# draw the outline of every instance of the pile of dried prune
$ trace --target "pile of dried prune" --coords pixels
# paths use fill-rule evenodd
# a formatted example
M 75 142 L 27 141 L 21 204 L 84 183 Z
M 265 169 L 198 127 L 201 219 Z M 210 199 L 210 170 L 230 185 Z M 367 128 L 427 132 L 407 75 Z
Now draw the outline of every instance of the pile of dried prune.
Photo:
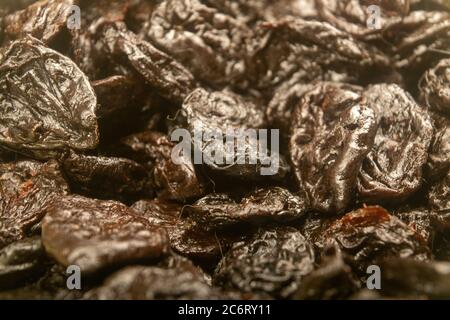
M 5 0 L 0 1 L 0 299 L 450 299 L 450 1 L 444 0 Z

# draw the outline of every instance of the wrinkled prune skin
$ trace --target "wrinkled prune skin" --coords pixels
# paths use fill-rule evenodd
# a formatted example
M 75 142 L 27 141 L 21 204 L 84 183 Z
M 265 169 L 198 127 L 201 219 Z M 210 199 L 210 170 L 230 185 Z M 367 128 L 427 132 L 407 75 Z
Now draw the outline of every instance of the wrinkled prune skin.
M 450 299 L 450 263 L 446 262 L 426 262 L 409 259 L 392 258 L 384 261 L 380 264 L 381 274 L 381 279 L 382 287 L 380 293 L 385 296 L 396 297 L 412 297 L 415 299 Z
M 113 274 L 105 280 L 104 284 L 100 287 L 92 290 L 85 295 L 83 299 L 106 300 L 171 300 L 175 299 L 188 300 L 214 300 L 227 298 L 226 294 L 222 293 L 219 289 L 208 286 L 199 275 L 188 269 L 182 268 L 171 268 L 169 269 L 156 267 L 130 266 Z
M 450 115 L 450 59 L 446 59 L 439 62 L 435 67 L 424 74 L 419 85 L 421 90 L 422 99 L 430 109 Z
M 270 163 L 263 163 L 264 150 L 254 165 L 249 161 L 254 155 L 258 154 L 261 137 L 250 136 L 245 139 L 247 148 L 241 153 L 238 148 L 239 140 L 239 132 L 249 129 L 257 129 L 263 127 L 265 123 L 263 111 L 258 108 L 256 104 L 230 92 L 209 92 L 204 89 L 197 89 L 190 94 L 183 103 L 182 111 L 186 121 L 186 125 L 193 141 L 194 152 L 202 153 L 202 163 L 213 172 L 219 173 L 223 176 L 245 180 L 257 180 L 261 178 L 261 168 L 273 166 L 273 159 L 279 159 L 278 170 L 272 175 L 272 179 L 283 178 L 289 170 L 284 158 L 274 151 L 267 150 L 271 155 L 272 159 L 268 159 Z M 234 131 L 230 138 L 234 143 L 233 155 L 228 151 L 227 142 L 228 130 Z M 222 163 L 215 157 L 208 156 L 210 149 L 221 156 Z M 234 164 L 227 164 L 225 160 L 230 158 Z M 267 141 L 267 149 L 270 149 L 269 141 Z M 238 163 L 245 158 L 244 164 Z M 220 136 L 215 138 L 216 133 Z M 268 133 L 267 140 L 270 140 Z
M 416 208 L 412 209 L 407 207 L 393 212 L 393 216 L 394 215 L 402 220 L 406 224 L 411 228 L 417 232 L 426 242 L 430 248 L 432 248 L 435 236 L 435 230 L 433 224 L 435 217 L 435 212 L 426 208 Z
M 284 18 L 287 16 L 291 16 L 305 18 L 312 18 L 317 17 L 317 13 L 315 5 L 315 0 L 282 0 L 278 1 L 266 0 L 200 0 L 209 6 L 217 8 L 220 12 L 225 13 L 249 25 L 253 25 L 265 20 L 270 21 Z
M 148 24 L 145 28 L 146 32 L 144 36 L 162 50 L 171 55 L 187 67 L 195 76 L 206 84 L 220 90 L 230 83 L 234 86 L 244 88 L 248 85 L 244 79 L 248 68 L 247 64 L 256 44 L 254 42 L 254 33 L 249 27 L 232 17 L 222 13 L 214 8 L 206 6 L 198 0 L 167 0 L 158 4 L 154 10 Z
M 45 268 L 45 252 L 39 237 L 35 237 L 31 238 L 27 238 L 9 245 L 0 250 L 0 290 L 3 290 L 20 286 L 22 284 L 26 281 L 32 279 L 41 273 Z
M 320 263 L 318 267 L 303 279 L 294 297 L 297 300 L 326 300 L 345 299 L 358 290 L 361 286 L 359 280 L 353 272 L 351 266 L 347 264 L 339 248 L 335 247 L 331 247 L 325 249 L 320 259 Z
M 173 162 L 172 156 L 172 152 L 176 145 L 175 143 L 170 141 L 166 134 L 155 132 L 148 131 L 129 136 L 121 139 L 120 146 L 124 149 L 123 154 L 134 159 L 140 163 L 146 166 L 151 173 L 154 186 L 159 197 L 183 202 L 188 199 L 201 197 L 204 193 L 204 185 L 198 177 L 190 156 L 183 154 L 178 160 L 177 164 Z
M 334 221 L 317 239 L 315 245 L 319 248 L 323 249 L 330 245 L 337 244 L 344 254 L 353 258 L 355 264 L 358 271 L 362 274 L 366 274 L 366 268 L 370 265 L 375 265 L 384 258 L 398 256 L 402 258 L 406 258 L 410 257 L 419 260 L 427 260 L 430 256 L 429 249 L 425 241 L 420 234 L 396 217 L 389 214 L 384 208 L 375 206 L 360 209 L 347 214 L 341 218 Z
M 311 208 L 320 212 L 337 214 L 344 211 L 352 202 L 356 188 L 357 177 L 363 161 L 371 149 L 377 128 L 377 122 L 373 110 L 363 103 L 360 93 L 350 86 L 328 83 L 321 83 L 303 95 L 294 111 L 292 118 L 290 146 L 291 161 L 294 165 L 296 177 L 301 189 L 305 191 Z
M 161 96 L 177 103 L 181 103 L 188 94 L 196 88 L 195 80 L 191 73 L 170 56 L 157 49 L 150 43 L 139 39 L 138 36 L 127 29 L 124 23 L 117 22 L 115 23 L 105 23 L 102 29 L 102 33 L 107 53 L 113 57 L 117 62 L 133 70 L 139 74 L 144 78 L 148 85 L 158 90 Z
M 430 183 L 437 182 L 443 179 L 450 170 L 450 121 L 440 117 L 436 117 L 435 122 L 435 127 L 436 131 L 431 144 L 429 151 L 429 155 L 427 163 L 424 169 L 424 173 L 426 180 Z
M 410 0 L 320 0 L 316 0 L 317 9 L 321 18 L 326 21 L 356 37 L 366 40 L 377 38 L 382 31 L 384 26 L 392 21 L 396 21 L 409 13 L 410 5 Z M 372 14 L 367 8 L 371 5 L 377 5 L 380 9 L 380 13 L 379 22 L 381 29 L 368 28 L 368 23 Z
M 436 224 L 438 228 L 446 230 L 450 229 L 450 171 L 445 178 L 434 186 L 432 186 L 428 195 L 428 202 L 432 209 L 436 214 Z
M 180 254 L 189 258 L 201 264 L 206 268 L 210 268 L 216 264 L 233 243 L 243 239 L 242 235 L 232 233 L 210 232 L 204 229 L 202 225 L 198 225 L 194 220 L 184 217 L 184 207 L 179 204 L 171 203 L 158 199 L 154 200 L 142 200 L 135 203 L 131 208 L 140 214 L 151 224 L 165 228 L 169 235 L 172 249 Z
M 165 229 L 154 226 L 135 212 L 119 202 L 95 200 L 77 196 L 68 196 L 60 199 L 51 206 L 42 224 L 42 240 L 47 252 L 61 264 L 65 266 L 76 265 L 80 267 L 82 273 L 86 275 L 95 273 L 101 270 L 116 267 L 128 263 L 151 259 L 157 259 L 167 254 L 169 246 L 169 240 Z
M 69 188 L 61 173 L 59 166 L 55 161 L 50 161 L 44 164 L 32 161 L 21 161 L 14 163 L 10 163 L 0 164 L 0 248 L 19 240 L 24 239 L 31 230 L 34 225 L 38 224 L 46 213 L 49 205 L 55 200 L 69 192 Z
M 154 193 L 153 183 L 145 167 L 129 159 L 125 158 L 94 156 L 88 156 L 71 152 L 61 160 L 62 168 L 67 177 L 74 191 L 102 199 L 111 199 L 126 200 L 137 199 L 141 197 L 151 197 Z
M 236 243 L 224 257 L 217 267 L 213 277 L 213 282 L 225 288 L 236 289 L 242 292 L 265 293 L 278 298 L 287 298 L 295 293 L 302 278 L 313 270 L 315 261 L 313 248 L 300 232 L 294 228 L 284 227 L 265 231 L 261 230 L 250 239 L 245 242 Z
M 450 11 L 450 3 L 446 0 L 411 0 L 411 4 L 413 9 L 416 10 L 425 10 L 436 11 L 445 10 Z
M 379 125 L 375 140 L 374 146 L 364 161 L 358 180 L 358 190 L 363 201 L 373 203 L 396 202 L 405 200 L 417 191 L 422 185 L 423 168 L 427 161 L 429 148 L 434 132 L 431 118 L 427 111 L 419 106 L 409 94 L 395 84 L 381 84 L 369 87 L 364 93 L 364 100 L 375 112 Z
M 262 38 L 264 42 L 254 58 L 253 63 L 255 70 L 249 73 L 255 77 L 252 81 L 262 90 L 270 90 L 276 85 L 288 80 L 296 73 L 304 70 L 303 83 L 307 83 L 316 80 L 327 80 L 331 74 L 352 74 L 354 78 L 358 79 L 368 72 L 377 72 L 390 68 L 390 58 L 374 47 L 358 41 L 349 34 L 334 27 L 327 23 L 300 19 L 286 19 L 275 22 L 267 22 L 261 26 Z
M 0 131 L 0 147 L 9 149 L 39 159 L 50 159 L 65 149 L 86 150 L 95 148 L 98 143 L 98 129 L 96 117 L 96 96 L 87 78 L 71 60 L 48 48 L 41 42 L 34 38 L 28 36 L 23 39 L 12 43 L 9 47 L 0 54 L 0 108 L 1 112 Z
M 42 0 L 34 3 L 23 10 L 15 12 L 5 17 L 4 23 L 6 27 L 4 31 L 7 39 L 16 39 L 26 34 L 28 34 L 38 39 L 47 44 L 51 42 L 66 27 L 68 19 L 72 13 L 70 9 L 74 5 L 79 1 L 73 0 Z
M 247 195 L 238 202 L 226 194 L 211 194 L 197 201 L 192 205 L 185 208 L 184 212 L 195 220 L 204 228 L 210 230 L 226 229 L 234 227 L 241 224 L 246 224 L 261 225 L 268 222 L 290 222 L 298 219 L 304 216 L 308 209 L 304 198 L 291 194 L 288 190 L 278 187 L 259 189 Z
M 448 49 L 450 45 L 450 13 L 441 11 L 412 11 L 408 16 L 393 22 L 384 27 L 383 36 L 383 40 L 389 49 L 395 57 L 395 65 L 398 70 L 401 71 L 407 83 L 407 87 L 414 95 L 417 91 L 417 84 L 424 72 L 435 66 L 439 61 L 448 57 Z

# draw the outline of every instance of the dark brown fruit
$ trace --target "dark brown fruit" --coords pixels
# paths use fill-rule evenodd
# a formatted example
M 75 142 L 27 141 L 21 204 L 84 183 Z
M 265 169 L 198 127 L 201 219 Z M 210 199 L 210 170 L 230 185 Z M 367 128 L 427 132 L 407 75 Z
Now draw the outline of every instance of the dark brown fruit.
M 110 268 L 133 262 L 160 258 L 168 252 L 169 240 L 165 230 L 152 224 L 124 205 L 117 202 L 96 200 L 75 196 L 62 198 L 49 209 L 42 225 L 42 241 L 48 253 L 64 266 L 75 265 L 79 266 L 83 274 L 91 274 L 106 268 Z

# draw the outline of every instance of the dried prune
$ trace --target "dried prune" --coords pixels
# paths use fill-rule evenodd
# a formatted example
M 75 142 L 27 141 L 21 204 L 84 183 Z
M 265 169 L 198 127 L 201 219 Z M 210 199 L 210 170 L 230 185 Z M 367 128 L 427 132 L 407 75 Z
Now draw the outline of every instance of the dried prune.
M 241 235 L 232 233 L 208 232 L 201 225 L 197 225 L 192 219 L 182 217 L 183 206 L 157 199 L 152 201 L 144 200 L 135 203 L 131 208 L 139 213 L 153 225 L 164 227 L 168 232 L 172 249 L 182 255 L 190 258 L 201 264 L 207 268 L 217 263 L 224 252 L 235 242 L 244 239 Z
M 251 56 L 254 44 L 254 34 L 249 27 L 230 16 L 222 13 L 214 8 L 203 5 L 199 0 L 168 0 L 159 3 L 154 10 L 145 30 L 145 37 L 157 46 L 185 65 L 196 77 L 210 86 L 220 89 L 228 85 L 246 87 L 244 76 L 247 71 L 247 57 Z
M 282 222 L 289 222 L 301 218 L 308 210 L 305 199 L 299 196 L 291 194 L 288 190 L 278 187 L 259 189 L 247 195 L 238 202 L 226 194 L 211 194 L 199 200 L 192 205 L 186 207 L 184 212 L 195 219 L 203 228 L 213 230 L 230 228 L 240 224 L 263 224 L 271 221 Z
M 20 286 L 24 282 L 35 277 L 45 269 L 45 253 L 40 238 L 35 237 L 33 238 L 27 238 L 11 244 L 0 250 L 0 289 L 3 290 L 9 288 Z
M 312 247 L 300 232 L 294 228 L 286 227 L 266 231 L 262 230 L 245 242 L 236 243 L 224 257 L 218 265 L 213 277 L 214 283 L 230 289 L 236 289 L 242 292 L 265 293 L 280 298 L 286 298 L 295 293 L 302 278 L 311 272 L 314 268 L 315 259 Z
M 422 184 L 423 168 L 427 161 L 429 148 L 434 132 L 431 118 L 427 111 L 419 106 L 409 94 L 396 85 L 381 84 L 369 87 L 364 93 L 364 100 L 375 112 L 379 127 L 375 139 L 374 146 L 364 161 L 358 180 L 358 190 L 361 197 L 365 202 L 380 203 L 394 201 L 398 202 L 406 199 L 419 189 Z
M 72 6 L 78 2 L 75 0 L 43 0 L 32 4 L 22 11 L 18 11 L 6 16 L 4 22 L 6 27 L 4 31 L 7 38 L 10 39 L 15 39 L 27 34 L 31 35 L 45 43 L 48 43 L 52 40 L 66 27 L 68 19 L 72 13 L 71 10 Z
M 420 83 L 420 87 L 422 95 L 422 98 L 430 109 L 446 113 L 450 115 L 450 59 L 446 59 L 441 61 L 432 69 L 426 72 Z
M 312 299 L 316 300 L 319 299 L 343 299 L 347 298 L 353 293 L 357 291 L 360 287 L 360 283 L 355 274 L 353 274 L 351 266 L 348 265 L 339 249 L 333 246 L 325 249 L 321 257 L 321 261 L 317 269 L 312 272 L 303 279 L 294 297 L 294 298 L 299 300 Z
M 428 196 L 429 200 L 429 204 L 434 212 L 436 213 L 436 217 L 437 225 L 441 228 L 446 230 L 450 228 L 450 171 L 445 178 L 440 182 L 433 186 L 430 191 Z
M 290 148 L 291 160 L 295 168 L 296 177 L 302 190 L 305 190 L 311 208 L 324 213 L 339 213 L 348 208 L 354 196 L 358 174 L 364 159 L 371 149 L 377 128 L 377 124 L 374 111 L 362 102 L 361 94 L 353 87 L 331 83 L 321 83 L 311 90 L 305 93 L 299 102 L 292 117 Z
M 404 223 L 398 218 L 389 214 L 386 210 L 380 207 L 366 207 L 347 214 L 333 222 L 329 227 L 324 230 L 315 243 L 318 248 L 324 249 L 330 245 L 337 244 L 342 251 L 347 255 L 353 257 L 357 268 L 361 273 L 366 274 L 366 268 L 370 265 L 376 264 L 384 258 L 399 256 L 403 258 L 411 257 L 420 260 L 426 260 L 431 256 L 428 248 L 426 242 L 419 233 Z
M 151 225 L 148 221 L 121 203 L 110 201 L 105 201 L 90 199 L 79 196 L 67 196 L 54 203 L 48 210 L 42 224 L 42 240 L 47 252 L 64 266 L 75 265 L 79 266 L 83 274 L 91 274 L 103 269 L 119 266 L 125 263 L 159 258 L 168 252 L 169 241 L 166 231 L 162 228 Z
M 0 105 L 1 111 L 0 132 L 0 147 L 10 149 L 40 159 L 48 159 L 53 157 L 63 150 L 70 148 L 77 150 L 93 149 L 97 146 L 99 137 L 96 116 L 96 96 L 87 78 L 70 59 L 46 47 L 36 39 L 28 36 L 23 39 L 12 43 L 7 49 L 0 54 Z
M 197 176 L 196 171 L 192 163 L 190 155 L 183 155 L 175 164 L 172 159 L 172 152 L 176 144 L 170 141 L 167 135 L 161 133 L 148 131 L 123 138 L 120 143 L 123 149 L 122 154 L 132 158 L 146 166 L 149 171 L 151 172 L 154 186 L 160 198 L 164 198 L 183 201 L 200 196 L 204 193 L 204 186 Z
M 32 161 L 19 161 L 21 162 L 0 164 L 0 248 L 18 240 L 25 238 L 33 226 L 40 222 L 40 221 L 46 213 L 48 206 L 56 199 L 63 195 L 68 193 L 69 188 L 60 171 L 59 166 L 56 162 L 50 161 L 44 164 Z
M 85 299 L 106 300 L 156 300 L 179 299 L 185 299 L 194 300 L 198 299 L 207 300 L 228 298 L 225 294 L 221 293 L 219 289 L 213 288 L 206 284 L 200 276 L 188 269 L 180 268 L 170 268 L 170 269 L 155 267 L 131 266 L 115 273 L 106 279 L 102 286 L 87 293 L 84 297 Z
M 194 149 L 194 161 L 201 161 L 211 170 L 224 176 L 248 180 L 258 180 L 265 171 L 274 178 L 281 178 L 285 176 L 289 169 L 284 159 L 274 147 L 268 154 L 272 137 L 268 138 L 268 130 L 265 131 L 265 137 L 254 130 L 255 135 L 246 133 L 246 129 L 258 129 L 264 125 L 264 114 L 254 102 L 248 101 L 237 95 L 229 92 L 209 92 L 204 89 L 197 89 L 190 94 L 184 102 L 182 108 L 193 145 Z M 197 159 L 200 154 L 202 159 Z
M 195 89 L 196 86 L 194 78 L 191 73 L 170 56 L 157 49 L 150 43 L 139 39 L 139 37 L 127 29 L 124 23 L 116 22 L 118 23 L 105 23 L 102 33 L 104 37 L 103 41 L 106 45 L 107 52 L 117 61 L 131 68 L 139 74 L 146 80 L 147 84 L 158 90 L 161 96 L 175 102 L 181 103 L 188 94 Z
M 94 156 L 88 156 L 71 152 L 68 155 L 61 159 L 62 169 L 67 176 L 73 190 L 80 193 L 103 199 L 110 199 L 127 200 L 136 199 L 140 197 L 151 197 L 154 193 L 153 183 L 145 167 L 129 159 L 125 158 Z
M 430 183 L 438 181 L 445 177 L 450 170 L 450 121 L 443 121 L 443 123 L 438 123 L 438 121 L 435 121 L 435 125 L 436 131 L 432 141 L 431 146 L 429 150 L 429 155 L 428 159 L 424 172 L 426 180 Z

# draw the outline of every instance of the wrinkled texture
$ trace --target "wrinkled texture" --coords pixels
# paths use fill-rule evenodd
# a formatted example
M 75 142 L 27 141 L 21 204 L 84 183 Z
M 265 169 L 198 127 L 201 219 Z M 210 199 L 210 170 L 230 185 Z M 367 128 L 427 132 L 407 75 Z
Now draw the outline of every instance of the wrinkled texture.
M 25 9 L 6 16 L 4 21 L 6 37 L 14 39 L 19 37 L 25 34 L 29 34 L 45 43 L 48 43 L 56 37 L 66 27 L 68 19 L 73 13 L 70 8 L 78 2 L 75 0 L 41 0 L 29 6 Z
M 146 169 L 141 165 L 131 160 L 126 158 L 87 156 L 71 152 L 69 155 L 62 160 L 62 168 L 72 186 L 74 191 L 99 198 L 108 199 L 112 199 L 116 198 L 124 200 L 148 196 L 153 196 L 153 185 Z
M 107 300 L 169 300 L 178 299 L 199 300 L 222 299 L 228 297 L 224 294 L 221 294 L 219 290 L 208 286 L 197 274 L 193 273 L 188 269 L 180 268 L 174 268 L 166 269 L 155 267 L 131 266 L 115 273 L 106 279 L 104 285 L 89 292 L 85 295 L 84 299 Z
M 423 167 L 426 163 L 428 156 L 427 152 L 432 140 L 434 132 L 431 118 L 427 111 L 418 105 L 408 93 L 396 85 L 381 84 L 369 87 L 364 93 L 364 100 L 374 110 L 379 125 L 373 148 L 364 161 L 358 180 L 358 190 L 361 197 L 365 202 L 378 203 L 393 201 L 402 201 L 406 199 L 419 189 L 422 184 Z
M 382 259 L 389 257 L 414 258 L 418 260 L 425 260 L 430 257 L 430 253 L 425 241 L 420 234 L 397 218 L 391 215 L 384 209 L 380 207 L 367 207 L 347 214 L 333 222 L 321 235 L 314 244 L 320 248 L 324 248 L 328 245 L 337 244 L 342 251 L 349 256 L 353 257 L 359 271 L 364 275 L 368 266 L 377 264 Z
M 121 264 L 151 259 L 157 259 L 167 253 L 169 242 L 167 235 L 164 229 L 152 225 L 132 210 L 119 202 L 95 200 L 76 196 L 69 196 L 61 199 L 50 208 L 42 224 L 42 240 L 47 252 L 61 264 L 65 266 L 78 265 L 84 274 L 94 273 L 105 268 L 110 268 Z
M 231 198 L 226 194 L 211 194 L 197 201 L 192 205 L 185 208 L 184 212 L 198 222 L 203 228 L 210 229 L 224 229 L 234 227 L 240 224 L 253 224 L 260 225 L 270 221 L 285 222 L 289 222 L 300 218 L 306 213 L 308 209 L 303 198 L 293 195 L 287 190 L 277 187 L 266 189 L 259 189 L 247 195 L 238 202 Z
M 450 59 L 446 59 L 440 61 L 434 68 L 426 72 L 420 83 L 422 98 L 430 109 L 446 113 L 450 115 Z
M 0 124 L 0 147 L 7 148 L 40 159 L 46 159 L 50 158 L 62 150 L 69 148 L 79 150 L 94 149 L 98 143 L 98 127 L 95 113 L 96 109 L 96 96 L 87 78 L 70 59 L 46 47 L 39 41 L 31 37 L 27 37 L 22 40 L 13 42 L 4 52 L 0 53 L 0 108 L 2 118 Z
M 45 267 L 45 253 L 40 239 L 36 237 L 34 238 L 28 238 L 14 243 L 0 250 L 0 289 L 4 290 L 4 289 L 18 286 L 27 280 L 31 279 L 40 273 Z
M 0 164 L 0 248 L 19 240 L 23 239 L 31 230 L 33 226 L 39 223 L 46 213 L 49 205 L 56 199 L 69 192 L 69 188 L 61 173 L 60 169 L 57 163 L 53 161 L 48 162 L 44 164 L 32 161 L 19 161 L 21 162 Z
M 190 258 L 207 267 L 212 264 L 217 263 L 223 254 L 233 243 L 242 239 L 239 233 L 235 234 L 231 233 L 217 233 L 204 230 L 203 226 L 196 223 L 191 219 L 184 217 L 186 208 L 178 204 L 170 203 L 158 199 L 150 201 L 144 200 L 134 203 L 132 208 L 150 223 L 157 226 L 164 227 L 168 232 L 172 249 L 182 255 Z
M 171 57 L 167 55 L 153 46 L 148 42 L 141 40 L 134 34 L 126 29 L 126 26 L 122 23 L 114 23 L 104 25 L 103 35 L 107 50 L 113 57 L 126 66 L 130 67 L 142 76 L 150 86 L 159 90 L 161 95 L 166 98 L 180 103 L 191 91 L 195 89 L 195 82 L 191 73 Z
M 161 133 L 149 131 L 125 137 L 121 140 L 119 148 L 124 149 L 122 154 L 133 158 L 147 167 L 152 173 L 153 183 L 160 198 L 164 198 L 183 201 L 192 198 L 201 196 L 204 192 L 204 187 L 198 177 L 189 155 L 182 155 L 181 159 L 178 159 L 181 164 L 175 164 L 172 159 L 172 153 L 175 146 L 175 142 L 171 142 L 167 136 Z
M 358 173 L 364 159 L 371 149 L 377 128 L 377 124 L 374 111 L 365 104 L 355 88 L 328 83 L 318 84 L 312 91 L 306 92 L 300 100 L 294 112 L 292 119 L 290 146 L 291 160 L 295 168 L 295 173 L 301 189 L 305 190 L 312 209 L 325 213 L 339 213 L 347 209 L 351 202 L 355 192 Z
M 214 283 L 232 289 L 237 289 L 244 292 L 265 293 L 281 298 L 286 298 L 295 293 L 302 278 L 313 270 L 315 260 L 312 247 L 300 232 L 293 228 L 287 227 L 258 232 L 254 237 L 247 241 L 235 244 L 218 265 L 213 277 Z

